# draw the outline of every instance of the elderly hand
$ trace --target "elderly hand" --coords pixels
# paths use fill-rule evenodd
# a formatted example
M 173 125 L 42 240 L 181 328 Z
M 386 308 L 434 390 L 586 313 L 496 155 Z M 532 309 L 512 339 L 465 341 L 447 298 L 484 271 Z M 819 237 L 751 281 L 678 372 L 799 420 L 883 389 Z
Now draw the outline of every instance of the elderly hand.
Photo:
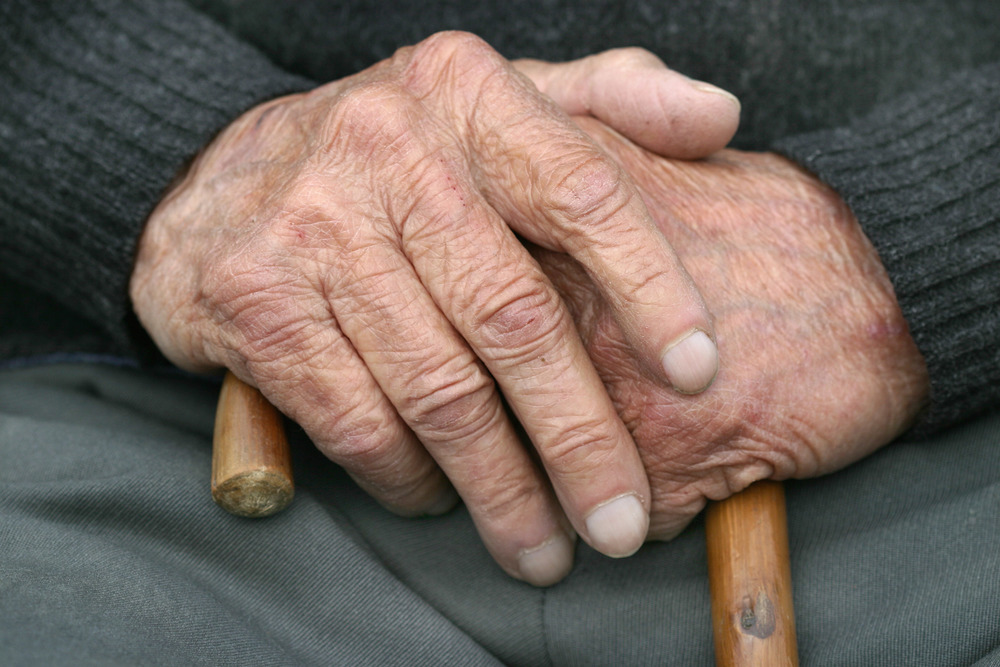
M 720 355 L 726 360 L 711 388 L 697 396 L 684 396 L 665 390 L 633 353 L 610 308 L 574 261 L 543 250 L 535 254 L 568 303 L 592 358 L 639 449 L 652 486 L 650 538 L 667 539 L 676 535 L 710 499 L 722 499 L 761 479 L 803 478 L 831 472 L 867 455 L 902 432 L 916 415 L 930 390 L 925 365 L 912 340 L 878 256 L 840 196 L 779 155 L 724 151 L 700 163 L 664 160 L 629 144 L 597 123 L 582 118 L 583 127 L 631 174 L 656 222 L 688 269 L 713 313 Z
M 610 120 L 618 130 L 660 153 L 690 157 L 710 153 L 729 141 L 739 119 L 735 99 L 675 74 L 642 50 L 623 50 L 561 66 L 523 61 L 527 77 L 472 35 L 442 32 L 353 77 L 262 105 L 243 115 L 210 144 L 148 219 L 130 286 L 134 309 L 158 346 L 176 365 L 198 371 L 227 366 L 303 427 L 319 448 L 385 505 L 402 513 L 435 513 L 451 507 L 456 489 L 468 507 L 488 548 L 508 573 L 536 584 L 553 583 L 571 568 L 574 531 L 603 553 L 622 556 L 636 550 L 647 534 L 650 491 L 640 456 L 589 359 L 564 304 L 517 236 L 576 259 L 599 290 L 650 379 L 684 392 L 702 391 L 718 368 L 712 321 L 694 284 L 651 219 L 631 181 L 555 104 Z M 539 465 L 521 442 L 514 418 L 532 441 Z

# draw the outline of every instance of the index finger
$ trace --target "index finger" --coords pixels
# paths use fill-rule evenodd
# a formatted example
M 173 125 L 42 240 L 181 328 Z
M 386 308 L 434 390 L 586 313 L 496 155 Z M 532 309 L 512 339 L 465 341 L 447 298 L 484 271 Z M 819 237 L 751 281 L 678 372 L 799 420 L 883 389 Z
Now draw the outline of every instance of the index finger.
M 657 229 L 630 177 L 551 101 L 536 91 L 530 82 L 504 62 L 508 69 L 486 79 L 469 102 L 471 154 L 475 157 L 481 188 L 489 203 L 517 233 L 542 246 L 567 253 L 579 261 L 602 292 L 629 341 L 651 371 L 682 393 L 696 393 L 709 387 L 719 367 L 711 316 L 698 290 L 668 242 Z

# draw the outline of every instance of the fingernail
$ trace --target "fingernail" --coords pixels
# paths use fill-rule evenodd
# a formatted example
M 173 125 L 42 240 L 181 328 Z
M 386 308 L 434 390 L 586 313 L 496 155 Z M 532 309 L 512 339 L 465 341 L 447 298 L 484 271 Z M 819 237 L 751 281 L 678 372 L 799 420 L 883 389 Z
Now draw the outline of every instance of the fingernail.
M 663 368 L 674 389 L 683 393 L 694 394 L 705 390 L 710 386 L 718 370 L 718 351 L 716 345 L 706 333 L 696 330 L 668 349 L 662 359 Z
M 613 557 L 625 557 L 637 551 L 644 541 L 648 527 L 648 515 L 639 500 L 633 495 L 626 495 L 614 499 L 598 507 L 586 519 L 586 525 L 592 546 L 606 555 Z
M 574 545 L 573 540 L 560 530 L 548 540 L 537 547 L 523 551 L 518 558 L 518 566 L 520 574 L 525 581 L 536 586 L 550 586 L 563 579 L 572 570 Z
M 720 95 L 731 101 L 738 109 L 741 109 L 741 104 L 738 98 L 728 91 L 708 83 L 700 81 L 692 81 L 692 87 L 701 92 Z

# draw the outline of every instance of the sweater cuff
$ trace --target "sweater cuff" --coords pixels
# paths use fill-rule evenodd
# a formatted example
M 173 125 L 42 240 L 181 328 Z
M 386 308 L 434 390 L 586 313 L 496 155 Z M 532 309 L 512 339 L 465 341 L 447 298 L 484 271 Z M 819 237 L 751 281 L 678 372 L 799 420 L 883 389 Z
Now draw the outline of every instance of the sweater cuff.
M 134 337 L 129 335 L 131 312 L 127 290 L 137 240 L 147 217 L 176 173 L 221 129 L 247 109 L 264 100 L 316 85 L 283 71 L 216 24 L 177 0 L 10 0 L 0 10 L 0 41 L 6 42 L 0 76 L 6 99 L 0 111 L 0 215 L 2 270 L 52 296 L 103 328 L 121 350 L 134 349 Z
M 1000 400 L 1000 294 L 996 280 L 1000 264 L 1000 63 L 961 73 L 940 84 L 882 106 L 847 127 L 788 138 L 778 143 L 776 149 L 804 166 L 840 193 L 856 216 L 883 261 L 912 334 L 927 363 L 931 380 L 931 401 L 916 429 L 926 434 L 979 413 Z

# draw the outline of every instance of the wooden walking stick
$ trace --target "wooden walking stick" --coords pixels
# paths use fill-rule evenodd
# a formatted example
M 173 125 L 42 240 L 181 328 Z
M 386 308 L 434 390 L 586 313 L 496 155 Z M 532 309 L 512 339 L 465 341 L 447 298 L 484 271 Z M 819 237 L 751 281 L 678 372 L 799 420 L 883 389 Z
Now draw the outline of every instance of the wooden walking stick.
M 782 483 L 762 480 L 726 500 L 710 504 L 706 514 L 707 553 L 717 665 L 721 667 L 775 666 L 798 665 L 791 583 L 785 502 Z M 231 513 L 248 517 L 264 517 L 283 510 L 292 499 L 294 490 L 289 449 L 279 412 L 257 391 L 227 372 L 220 395 L 216 418 L 213 449 L 212 494 L 217 503 Z
M 778 482 L 763 480 L 726 500 L 710 504 L 706 514 L 706 536 L 716 661 L 720 667 L 769 666 L 798 665 L 790 570 L 786 511 L 783 486 Z
M 216 415 L 213 448 L 211 492 L 215 502 L 231 513 L 246 517 L 265 517 L 280 511 L 292 501 L 294 490 L 290 451 L 285 434 L 281 415 L 256 389 L 247 385 L 227 371 L 220 394 Z

